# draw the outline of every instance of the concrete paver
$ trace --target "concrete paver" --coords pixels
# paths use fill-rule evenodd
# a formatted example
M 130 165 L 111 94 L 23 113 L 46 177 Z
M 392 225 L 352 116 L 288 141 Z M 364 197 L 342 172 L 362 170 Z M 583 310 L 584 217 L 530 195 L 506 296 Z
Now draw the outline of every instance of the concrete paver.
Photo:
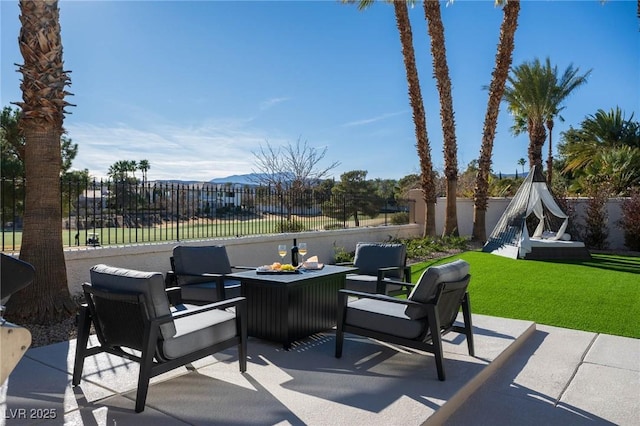
M 334 358 L 335 339 L 332 331 L 315 335 L 285 351 L 278 345 L 256 339 L 249 340 L 249 363 L 247 373 L 239 373 L 236 351 L 232 349 L 197 362 L 195 371 L 180 368 L 153 379 L 144 413 L 137 414 L 133 411 L 138 369 L 137 364 L 104 354 L 88 359 L 80 387 L 71 387 L 75 341 L 30 349 L 0 390 L 0 425 L 44 424 L 107 425 L 133 424 L 144 425 L 278 424 L 303 425 L 353 424 L 418 425 L 422 424 L 519 425 L 640 424 L 640 367 L 640 340 L 537 325 L 524 321 L 474 315 L 475 358 L 468 356 L 466 341 L 454 333 L 445 336 L 446 382 L 437 381 L 433 356 L 347 334 L 342 359 Z M 42 415 L 47 410 L 55 410 L 56 419 L 34 418 L 31 413 Z

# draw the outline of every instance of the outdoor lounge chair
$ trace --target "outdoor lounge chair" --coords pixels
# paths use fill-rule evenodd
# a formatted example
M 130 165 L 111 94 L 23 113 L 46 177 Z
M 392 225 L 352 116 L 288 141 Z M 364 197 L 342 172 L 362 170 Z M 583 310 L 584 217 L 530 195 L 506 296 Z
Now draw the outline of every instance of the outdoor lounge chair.
M 8 255 L 0 254 L 0 347 L 1 351 L 0 362 L 0 384 L 4 383 L 7 378 L 11 373 L 22 358 L 31 344 L 32 338 L 30 331 L 24 327 L 16 325 L 8 321 L 4 317 L 4 308 L 3 304 L 15 293 L 31 284 L 35 277 L 35 269 L 31 264 Z
M 140 363 L 135 408 L 136 413 L 144 410 L 150 378 L 237 345 L 240 371 L 246 372 L 246 344 L 247 340 L 246 299 L 241 297 L 202 306 L 182 305 L 169 294 L 179 295 L 179 289 L 165 289 L 163 274 L 156 272 L 145 272 L 113 267 L 100 264 L 90 269 L 91 283 L 82 284 L 86 302 L 80 309 L 78 321 L 78 335 L 72 384 L 80 384 L 85 358 L 105 352 Z M 91 323 L 94 326 L 100 346 L 87 347 Z M 176 304 L 172 308 L 168 300 L 176 300 Z
M 381 243 L 365 243 L 361 242 L 356 244 L 355 256 L 352 265 L 358 268 L 358 272 L 346 276 L 345 289 L 362 292 L 384 294 L 393 296 L 401 294 L 409 295 L 410 287 L 405 285 L 401 282 L 410 283 L 411 279 L 410 267 L 406 266 L 406 248 L 404 244 Z
M 443 361 L 442 335 L 454 331 L 466 335 L 469 354 L 474 357 L 474 347 L 469 297 L 467 290 L 470 279 L 469 264 L 461 260 L 446 264 L 430 267 L 424 272 L 412 291 L 410 297 L 405 300 L 378 294 L 371 294 L 346 290 L 339 290 L 339 305 L 337 323 L 335 357 L 341 358 L 345 333 L 350 333 L 433 353 L 435 357 L 438 377 L 441 382 L 445 380 Z M 464 326 L 454 325 L 461 306 L 463 312 Z M 349 301 L 350 296 L 359 298 Z
M 234 269 L 254 269 L 254 268 L 231 266 L 225 246 L 220 245 L 208 246 L 193 246 L 179 245 L 174 248 L 171 263 L 172 270 L 168 274 L 168 286 L 176 285 L 181 288 L 182 299 L 194 303 L 209 303 L 230 298 L 241 296 L 241 282 L 237 279 L 229 278 L 224 275 L 232 273 Z

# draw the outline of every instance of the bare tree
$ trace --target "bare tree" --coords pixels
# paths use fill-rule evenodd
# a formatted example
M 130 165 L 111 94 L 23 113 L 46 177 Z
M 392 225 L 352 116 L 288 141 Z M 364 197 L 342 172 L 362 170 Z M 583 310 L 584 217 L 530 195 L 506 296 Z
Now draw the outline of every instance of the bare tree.
M 265 145 L 261 145 L 259 151 L 253 153 L 255 160 L 255 167 L 251 181 L 259 185 L 270 188 L 279 199 L 279 203 L 287 218 L 288 224 L 283 223 L 281 229 L 289 229 L 292 224 L 292 214 L 294 207 L 304 205 L 311 192 L 310 189 L 329 177 L 330 171 L 336 168 L 341 163 L 336 161 L 326 166 L 321 165 L 321 161 L 325 158 L 328 148 L 318 149 L 309 145 L 307 141 L 302 141 L 299 137 L 295 144 L 289 143 L 285 146 L 274 147 L 267 141 Z
M 279 190 L 301 190 L 311 187 L 329 176 L 329 172 L 341 164 L 338 160 L 327 166 L 321 166 L 320 164 L 326 155 L 328 148 L 319 149 L 309 146 L 308 142 L 298 138 L 295 144 L 288 143 L 285 147 L 274 147 L 267 141 L 265 146 L 261 145 L 259 151 L 253 153 L 255 160 L 255 168 L 251 170 L 254 174 L 252 181 L 260 185 L 273 187 Z

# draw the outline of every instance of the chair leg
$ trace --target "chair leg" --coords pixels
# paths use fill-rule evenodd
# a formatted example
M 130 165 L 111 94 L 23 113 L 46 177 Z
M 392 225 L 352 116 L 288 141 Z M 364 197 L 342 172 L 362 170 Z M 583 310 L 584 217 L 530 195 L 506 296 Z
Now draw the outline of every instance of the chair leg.
M 341 358 L 342 354 L 344 338 L 344 333 L 343 329 L 344 323 L 347 300 L 347 295 L 339 293 L 338 298 L 337 322 L 336 333 L 336 337 L 335 358 Z
M 237 317 L 238 319 L 240 332 L 239 357 L 239 368 L 242 373 L 246 372 L 247 368 L 247 325 L 247 317 L 246 300 L 237 306 L 236 309 L 239 310 Z
M 152 373 L 155 348 L 155 343 L 158 339 L 158 329 L 156 328 L 150 330 L 148 327 L 144 334 L 144 343 L 140 361 L 140 366 L 135 406 L 135 412 L 139 413 L 143 411 L 145 407 L 149 384 Z
M 78 334 L 76 342 L 76 350 L 72 383 L 75 386 L 80 383 L 83 369 L 87 345 L 89 337 L 91 320 L 89 310 L 87 306 L 82 306 L 78 314 Z
M 438 377 L 439 381 L 445 381 L 444 360 L 443 349 L 441 335 L 439 315 L 437 311 L 437 307 L 428 311 L 428 320 L 430 331 L 433 347 L 433 351 L 435 358 Z
M 471 356 L 475 356 L 474 342 L 471 313 L 469 294 L 466 292 L 462 302 L 462 308 L 465 326 L 465 333 L 467 341 L 469 354 Z

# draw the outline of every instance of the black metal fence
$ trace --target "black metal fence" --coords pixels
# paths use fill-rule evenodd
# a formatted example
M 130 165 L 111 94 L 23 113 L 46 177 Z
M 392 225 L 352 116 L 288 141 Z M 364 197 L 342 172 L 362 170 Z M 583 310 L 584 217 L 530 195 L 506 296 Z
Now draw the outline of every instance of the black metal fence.
M 231 184 L 217 185 L 205 183 L 189 184 L 165 182 L 147 182 L 77 181 L 61 180 L 61 201 L 63 240 L 64 246 L 108 245 L 197 239 L 345 228 L 357 226 L 376 226 L 415 222 L 411 200 L 386 199 L 375 194 L 349 195 L 313 188 L 299 191 Z M 25 186 L 22 178 L 2 178 L 0 198 L 0 218 L 2 225 L 2 251 L 15 251 L 19 249 L 22 238 Z

